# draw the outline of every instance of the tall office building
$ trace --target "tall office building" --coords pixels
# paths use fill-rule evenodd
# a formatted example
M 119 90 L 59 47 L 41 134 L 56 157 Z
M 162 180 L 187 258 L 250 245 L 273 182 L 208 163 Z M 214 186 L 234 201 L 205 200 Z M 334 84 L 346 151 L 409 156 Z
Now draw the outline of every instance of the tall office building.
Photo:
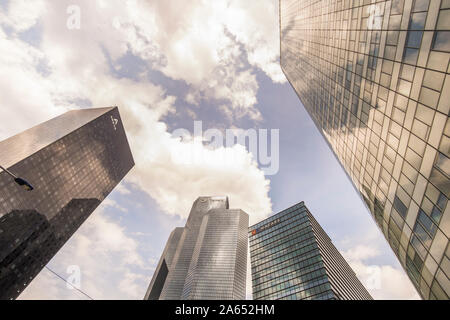
M 244 211 L 236 209 L 229 209 L 229 202 L 227 197 L 200 197 L 194 203 L 184 228 L 176 228 L 170 235 L 165 248 L 156 269 L 144 299 L 149 300 L 197 300 L 201 299 L 214 300 L 226 300 L 245 299 L 246 287 L 248 232 L 249 217 Z
M 117 107 L 92 109 L 73 110 L 0 142 L 0 165 L 10 170 L 13 174 L 25 179 L 35 188 L 31 191 L 23 190 L 6 171 L 0 171 L 0 299 L 15 299 L 121 180 L 134 165 L 133 159 Z
M 450 190 L 450 121 L 448 116 L 450 107 L 450 0 L 394 0 L 390 1 L 358 0 L 349 1 L 329 0 L 280 0 L 281 66 L 289 82 L 356 188 L 421 296 L 426 299 L 448 299 L 450 295 L 450 248 L 448 244 L 450 233 L 450 207 L 448 201 Z
M 258 300 L 370 300 L 373 299 L 356 276 L 354 272 L 332 243 L 331 240 L 314 218 L 303 202 L 301 202 L 264 220 L 249 228 L 253 299 Z

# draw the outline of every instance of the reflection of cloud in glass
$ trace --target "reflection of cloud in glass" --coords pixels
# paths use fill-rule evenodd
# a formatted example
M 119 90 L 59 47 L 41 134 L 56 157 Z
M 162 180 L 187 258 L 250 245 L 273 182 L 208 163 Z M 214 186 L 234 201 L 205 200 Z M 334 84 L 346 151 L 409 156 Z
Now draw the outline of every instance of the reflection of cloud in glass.
M 399 14 L 403 12 L 403 10 L 404 0 L 393 0 L 391 6 L 391 14 Z
M 450 159 L 445 156 L 444 154 L 440 153 L 438 153 L 438 157 L 435 166 L 439 168 L 442 172 L 446 173 L 450 172 Z
M 423 12 L 419 13 L 416 13 L 411 16 L 410 29 L 413 30 L 423 30 L 425 25 L 426 15 L 427 17 L 427 12 Z
M 407 47 L 419 48 L 421 43 L 423 31 L 409 31 L 408 34 Z
M 418 54 L 418 50 L 416 49 L 410 48 L 406 48 L 405 51 L 404 55 L 403 60 L 404 63 L 413 64 L 415 64 L 417 60 Z
M 117 108 L 100 108 L 96 109 L 75 110 L 59 116 L 10 138 L 0 142 L 0 162 L 28 179 L 36 187 L 33 192 L 25 194 L 4 172 L 0 172 L 0 269 L 0 299 L 15 299 L 80 226 L 132 167 L 134 163 Z
M 70 111 L 20 133 L 1 142 L 2 150 L 7 150 L 9 151 L 0 153 L 0 163 L 7 168 L 13 165 L 18 161 L 26 158 L 47 146 L 79 128 L 90 121 L 105 113 L 109 108 L 97 108 L 93 109 L 88 109 L 83 112 Z
M 436 34 L 433 48 L 434 50 L 445 51 L 450 52 L 450 31 L 440 31 Z
M 416 12 L 420 11 L 424 11 L 428 10 L 429 2 L 429 0 L 422 0 L 418 1 L 415 1 L 414 6 L 414 11 Z

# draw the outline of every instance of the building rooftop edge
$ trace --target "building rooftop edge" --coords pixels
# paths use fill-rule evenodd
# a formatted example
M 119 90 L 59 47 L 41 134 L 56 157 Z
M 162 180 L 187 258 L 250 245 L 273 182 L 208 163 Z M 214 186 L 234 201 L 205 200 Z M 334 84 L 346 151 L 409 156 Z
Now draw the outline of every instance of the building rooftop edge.
M 104 114 L 118 107 L 116 106 L 107 107 L 80 109 L 72 109 L 50 119 L 35 125 L 4 140 L 0 141 L 0 163 L 3 167 L 8 168 L 20 161 L 30 156 L 70 133 L 80 128 L 84 125 Z

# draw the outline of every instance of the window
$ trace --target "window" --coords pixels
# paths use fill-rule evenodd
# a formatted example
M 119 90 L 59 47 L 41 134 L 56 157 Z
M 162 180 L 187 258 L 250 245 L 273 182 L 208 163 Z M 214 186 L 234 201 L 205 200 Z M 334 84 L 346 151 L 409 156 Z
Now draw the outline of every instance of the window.
M 436 32 L 433 44 L 433 50 L 443 51 L 450 52 L 450 31 L 439 31 L 437 32 Z
M 414 234 L 411 239 L 411 243 L 415 249 L 415 251 L 423 258 L 421 259 L 425 259 L 427 252 L 427 251 L 425 248 Z
M 391 14 L 401 14 L 403 12 L 404 0 L 393 0 L 391 6 Z
M 412 82 L 414 77 L 415 67 L 413 66 L 407 65 L 403 65 L 401 71 L 401 78 L 409 81 Z
M 414 228 L 414 232 L 424 245 L 426 248 L 430 248 L 432 240 L 430 236 L 421 225 L 417 221 L 416 224 Z
M 425 22 L 427 14 L 427 12 L 423 12 L 419 13 L 415 13 L 411 15 L 409 29 L 412 30 L 423 30 L 425 26 Z
M 388 25 L 389 30 L 398 30 L 400 29 L 401 21 L 402 16 L 400 15 L 393 15 L 395 16 L 391 16 L 389 20 L 389 27 Z
M 386 59 L 393 60 L 395 59 L 396 47 L 394 46 L 386 45 L 385 49 L 384 58 Z
M 436 157 L 435 167 L 436 167 L 442 171 L 442 172 L 448 176 L 450 175 L 450 159 L 445 156 L 444 154 L 440 153 L 438 153 Z
M 439 14 L 439 15 L 436 28 L 438 30 L 449 30 L 450 28 L 450 10 L 441 10 Z
M 447 201 L 447 199 L 444 194 L 440 193 L 438 199 L 437 203 L 436 203 L 439 208 L 443 211 L 445 208 Z
M 398 84 L 398 86 L 397 91 L 403 95 L 408 96 L 409 96 L 411 88 L 411 82 L 406 81 L 404 80 L 400 80 Z
M 396 196 L 395 195 L 394 202 L 394 207 L 400 215 L 404 218 L 406 217 L 407 212 L 407 208 L 401 200 Z
M 409 31 L 408 34 L 407 39 L 406 46 L 410 48 L 420 48 L 423 32 L 421 31 Z
M 387 39 L 387 43 L 388 45 L 392 45 L 396 46 L 398 41 L 399 33 L 399 31 L 388 31 Z
M 441 212 L 438 207 L 434 206 L 431 213 L 431 217 L 437 224 L 440 222 L 441 214 L 442 216 Z
M 439 92 L 429 89 L 425 87 L 422 87 L 421 90 L 419 98 L 419 102 L 423 103 L 424 104 L 433 108 L 436 108 L 439 98 Z
M 413 10 L 413 12 L 427 11 L 428 10 L 429 2 L 431 0 L 415 0 Z
M 442 52 L 435 51 L 431 51 L 429 55 L 427 66 L 428 68 L 445 72 L 447 69 L 449 58 L 449 54 Z
M 416 63 L 418 56 L 418 50 L 416 49 L 410 48 L 406 48 L 404 53 L 403 60 L 404 63 L 412 64 L 416 64 Z
M 437 228 L 430 218 L 424 211 L 420 209 L 419 212 L 418 219 L 417 219 L 429 235 L 433 238 L 437 230 Z
M 426 70 L 423 82 L 423 85 L 429 88 L 439 91 L 441 90 L 444 80 L 445 74 L 439 72 L 428 70 Z

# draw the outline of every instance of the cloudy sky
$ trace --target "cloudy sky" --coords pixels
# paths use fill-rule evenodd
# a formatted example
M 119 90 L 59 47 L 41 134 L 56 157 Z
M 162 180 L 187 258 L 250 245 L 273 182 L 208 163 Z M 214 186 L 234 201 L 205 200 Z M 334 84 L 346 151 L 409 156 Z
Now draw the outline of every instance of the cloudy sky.
M 135 160 L 136 166 L 50 262 L 48 267 L 67 280 L 71 265 L 81 269 L 81 290 L 94 299 L 142 299 L 169 234 L 174 227 L 183 226 L 193 201 L 200 195 L 229 195 L 231 207 L 245 209 L 253 223 L 303 200 L 376 299 L 417 299 L 418 295 L 341 168 L 317 130 L 279 68 L 278 0 L 243 1 L 225 0 L 204 1 L 154 0 L 90 0 L 80 1 L 0 0 L 0 141 L 70 109 L 118 105 Z M 233 156 L 232 164 L 218 165 L 213 161 L 178 161 L 186 155 L 186 142 L 172 136 L 174 131 L 183 127 L 194 135 L 194 121 L 202 121 L 203 130 L 214 129 L 224 132 L 228 129 L 279 129 L 279 169 L 276 175 L 265 175 L 261 158 L 240 145 L 213 148 L 204 143 L 190 144 L 207 159 L 216 159 L 225 151 Z M 80 292 L 66 288 L 66 283 L 45 268 L 22 294 L 20 299 L 87 299 Z

